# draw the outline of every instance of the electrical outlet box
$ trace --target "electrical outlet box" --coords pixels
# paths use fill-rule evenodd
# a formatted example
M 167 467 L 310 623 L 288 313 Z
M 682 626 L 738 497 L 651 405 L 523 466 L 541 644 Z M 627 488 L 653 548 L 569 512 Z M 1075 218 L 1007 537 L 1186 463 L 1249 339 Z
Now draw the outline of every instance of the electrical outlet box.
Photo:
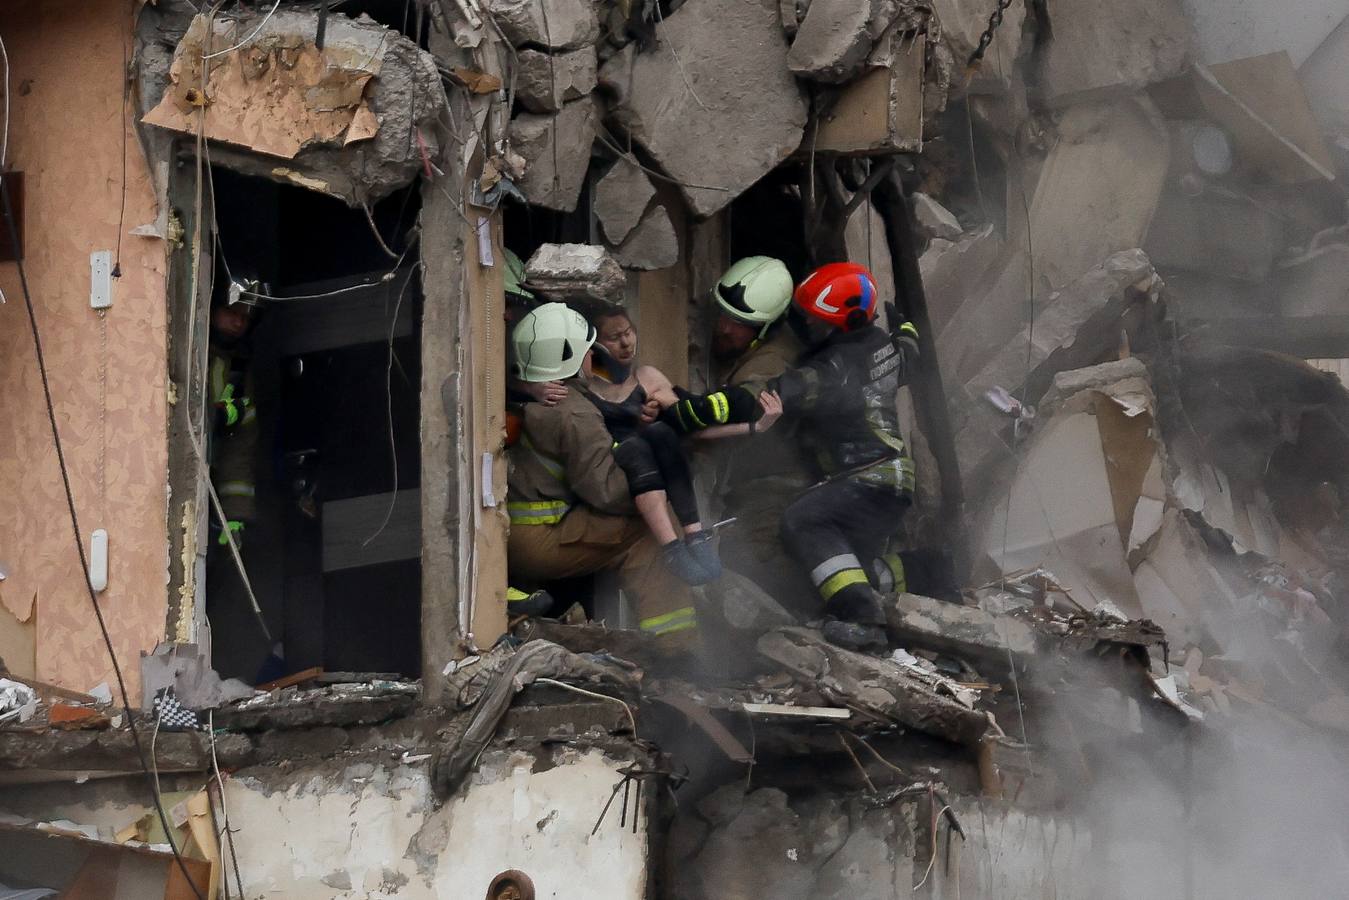
M 90 291 L 90 304 L 93 309 L 106 309 L 112 305 L 112 252 L 105 250 L 91 252 L 90 261 L 90 272 L 91 276 Z

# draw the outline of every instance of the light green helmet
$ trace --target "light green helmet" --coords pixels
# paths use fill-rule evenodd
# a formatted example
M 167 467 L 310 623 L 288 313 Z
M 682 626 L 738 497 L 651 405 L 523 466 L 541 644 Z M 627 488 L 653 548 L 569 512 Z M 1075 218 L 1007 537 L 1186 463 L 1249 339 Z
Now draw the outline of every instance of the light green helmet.
M 504 292 L 522 297 L 528 300 L 534 300 L 534 295 L 522 286 L 525 280 L 525 264 L 516 253 L 506 248 L 505 253 Z
M 713 294 L 721 311 L 730 318 L 746 324 L 766 327 L 781 317 L 791 303 L 794 286 L 792 278 L 785 264 L 779 260 L 763 256 L 752 256 L 737 261 L 725 272 L 713 289 Z
M 596 331 L 581 314 L 560 302 L 551 302 L 543 304 L 526 314 L 515 327 L 512 333 L 513 362 L 512 369 L 514 375 L 525 382 L 543 382 L 570 378 L 579 371 L 586 352 L 590 350 L 597 337 Z

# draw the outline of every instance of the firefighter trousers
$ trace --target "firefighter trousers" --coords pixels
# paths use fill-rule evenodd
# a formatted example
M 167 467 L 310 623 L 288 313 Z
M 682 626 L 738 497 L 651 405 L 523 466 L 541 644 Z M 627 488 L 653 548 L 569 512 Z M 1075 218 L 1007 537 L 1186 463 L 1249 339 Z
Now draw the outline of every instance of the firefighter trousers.
M 579 505 L 556 524 L 512 525 L 508 541 L 508 561 L 511 583 L 516 586 L 617 570 L 623 590 L 635 602 L 641 631 L 660 638 L 666 650 L 673 652 L 691 648 L 696 638 L 697 619 L 690 589 L 671 574 L 661 561 L 659 548 L 640 517 L 607 515 Z
M 898 530 L 901 520 L 911 501 L 906 492 L 864 484 L 848 479 L 842 479 L 809 489 L 787 507 L 782 520 L 782 539 L 797 561 L 810 575 L 811 582 L 827 608 L 832 599 L 844 600 L 869 582 L 866 568 L 884 553 L 889 540 Z

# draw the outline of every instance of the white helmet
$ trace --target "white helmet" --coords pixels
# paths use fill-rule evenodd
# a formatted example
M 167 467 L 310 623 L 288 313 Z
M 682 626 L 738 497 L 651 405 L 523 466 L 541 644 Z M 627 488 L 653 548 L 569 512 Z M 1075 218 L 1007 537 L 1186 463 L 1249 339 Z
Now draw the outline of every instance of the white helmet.
M 763 256 L 752 256 L 737 261 L 723 275 L 713 289 L 713 294 L 722 313 L 735 320 L 746 324 L 766 327 L 781 317 L 791 303 L 794 286 L 792 278 L 785 264 L 779 260 Z
M 514 357 L 512 369 L 514 375 L 525 382 L 543 382 L 570 378 L 579 371 L 584 357 L 596 340 L 597 332 L 581 314 L 560 302 L 550 302 L 539 306 L 525 315 L 515 327 L 512 334 Z

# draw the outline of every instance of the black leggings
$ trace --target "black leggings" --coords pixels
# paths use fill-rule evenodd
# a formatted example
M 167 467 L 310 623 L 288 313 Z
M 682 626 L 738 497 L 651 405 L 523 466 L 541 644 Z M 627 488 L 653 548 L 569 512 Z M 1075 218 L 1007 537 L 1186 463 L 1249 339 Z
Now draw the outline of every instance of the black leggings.
M 691 470 L 681 450 L 679 437 L 674 430 L 662 422 L 655 422 L 638 429 L 635 433 L 618 443 L 614 451 L 615 460 L 628 478 L 630 494 L 634 497 L 656 490 L 664 490 L 679 522 L 685 526 L 696 524 L 700 519 Z

